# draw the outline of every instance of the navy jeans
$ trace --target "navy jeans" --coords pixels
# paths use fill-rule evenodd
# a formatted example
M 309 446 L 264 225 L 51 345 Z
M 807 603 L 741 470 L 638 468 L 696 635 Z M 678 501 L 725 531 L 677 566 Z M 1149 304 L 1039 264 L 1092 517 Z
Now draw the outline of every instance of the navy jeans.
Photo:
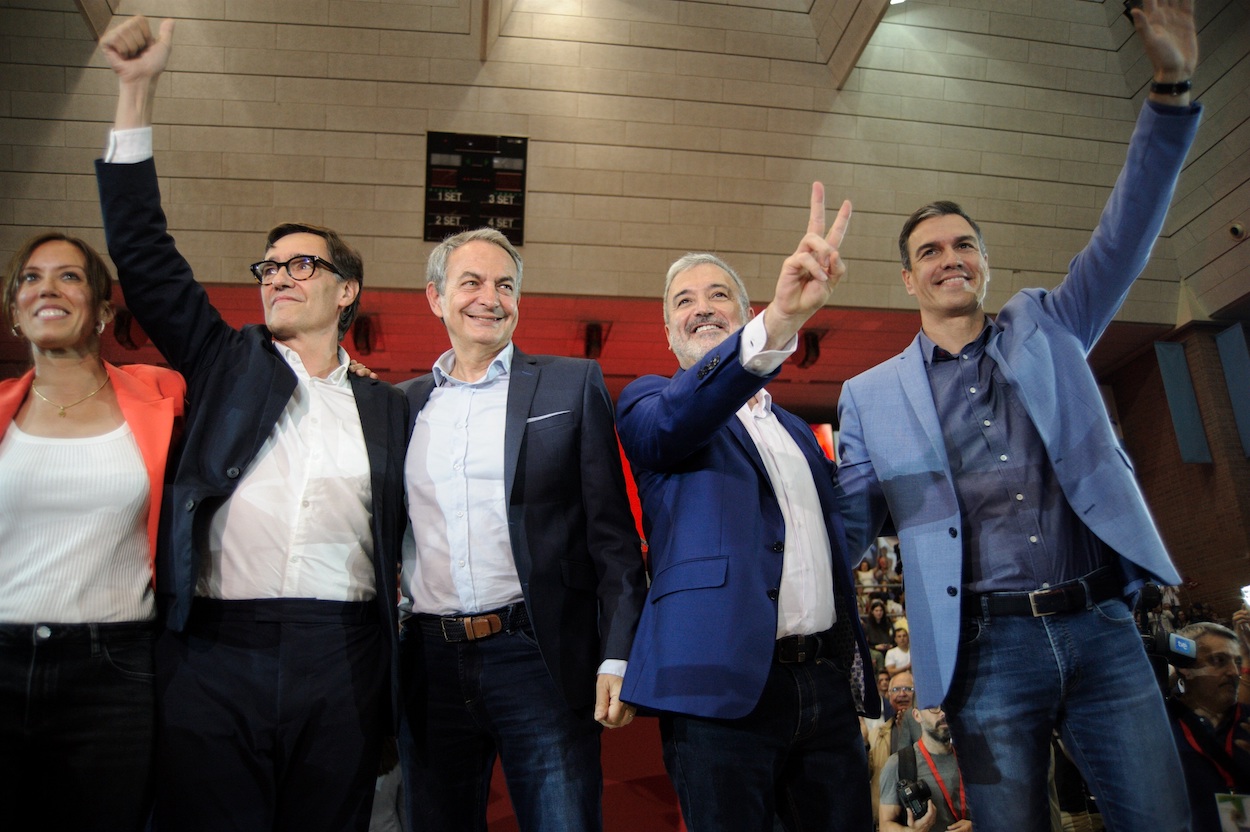
M 156 823 L 161 832 L 252 832 L 259 829 L 280 832 L 367 830 L 383 738 L 390 728 L 385 721 L 389 656 L 374 602 L 341 602 L 295 599 L 216 601 L 196 598 L 186 632 L 163 632 L 156 647 L 159 700 L 158 718 Z
M 741 719 L 710 719 L 678 714 L 662 714 L 660 720 L 665 766 L 677 792 L 688 832 L 772 832 L 776 817 L 788 832 L 862 832 L 873 829 L 866 755 L 847 674 L 825 658 L 800 664 L 773 663 L 759 702 L 751 713 Z
M 1023 616 L 965 617 L 959 659 L 945 709 L 959 755 L 959 763 L 976 832 L 1046 832 L 1050 829 L 1047 787 L 1050 736 L 1055 727 L 1097 800 L 1105 825 L 1113 832 L 1177 832 L 1188 828 L 1189 814 L 1185 782 L 1162 698 L 1128 606 L 1120 599 L 1110 599 L 1078 612 L 1039 617 Z
M 597 832 L 602 829 L 601 797 L 600 728 L 590 708 L 571 710 L 549 674 L 531 631 L 521 629 L 470 642 L 449 644 L 440 636 L 424 632 L 415 619 L 408 619 L 401 634 L 401 670 L 407 694 L 399 743 L 409 821 L 414 832 L 485 832 L 490 778 L 498 754 L 521 832 Z
M 13 829 L 143 830 L 151 809 L 154 718 L 153 624 L 145 622 L 113 624 L 0 624 L 0 826 Z

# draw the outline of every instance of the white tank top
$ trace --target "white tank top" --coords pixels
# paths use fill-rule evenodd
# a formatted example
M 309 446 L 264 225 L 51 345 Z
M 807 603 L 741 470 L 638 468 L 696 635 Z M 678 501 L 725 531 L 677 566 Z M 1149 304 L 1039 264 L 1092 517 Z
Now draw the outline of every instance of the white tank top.
M 87 438 L 52 438 L 27 435 L 11 422 L 0 442 L 0 623 L 94 623 L 148 620 L 155 616 L 147 531 L 149 483 L 141 454 L 128 424 L 106 434 Z

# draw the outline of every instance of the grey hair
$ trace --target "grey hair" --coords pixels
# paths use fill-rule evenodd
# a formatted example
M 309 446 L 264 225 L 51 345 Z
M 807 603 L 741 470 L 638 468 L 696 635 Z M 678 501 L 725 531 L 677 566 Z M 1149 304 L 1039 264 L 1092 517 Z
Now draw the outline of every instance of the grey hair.
M 703 252 L 701 253 L 688 253 L 679 258 L 670 267 L 666 276 L 663 295 L 664 319 L 666 326 L 669 322 L 670 316 L 668 305 L 669 290 L 674 279 L 680 274 L 699 265 L 713 265 L 725 272 L 734 284 L 738 293 L 738 304 L 742 326 L 751 319 L 750 301 L 745 285 L 734 269 L 722 259 L 711 253 Z
M 1237 641 L 1237 635 L 1229 628 L 1214 622 L 1203 621 L 1189 624 L 1179 630 L 1177 635 L 1194 640 L 1210 635 Z
M 426 275 L 428 283 L 433 283 L 439 296 L 443 296 L 445 292 L 447 263 L 452 253 L 458 248 L 471 242 L 480 241 L 491 243 L 502 249 L 510 256 L 516 268 L 515 285 L 515 294 L 520 297 L 523 268 L 522 258 L 516 249 L 501 232 L 493 228 L 482 227 L 476 229 L 460 232 L 443 240 L 429 255 Z

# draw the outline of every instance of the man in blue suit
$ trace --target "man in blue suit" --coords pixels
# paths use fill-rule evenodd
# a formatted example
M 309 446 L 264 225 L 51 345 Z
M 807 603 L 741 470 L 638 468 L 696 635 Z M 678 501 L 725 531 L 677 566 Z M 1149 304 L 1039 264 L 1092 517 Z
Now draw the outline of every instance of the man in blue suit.
M 850 552 L 844 543 L 830 463 L 805 422 L 773 405 L 765 387 L 794 348 L 798 330 L 826 301 L 845 268 L 837 252 L 851 212 L 847 201 L 826 238 L 823 187 L 815 184 L 808 233 L 784 266 L 767 310 L 743 327 L 750 315 L 746 289 L 728 264 L 711 254 L 688 254 L 670 267 L 664 293 L 665 330 L 681 368 L 672 378 L 645 376 L 626 386 L 618 404 L 618 430 L 638 483 L 654 576 L 626 673 L 622 699 L 659 713 L 666 765 L 690 832 L 760 832 L 779 817 L 787 829 L 863 830 L 872 828 L 866 759 L 856 712 L 864 700 L 863 669 L 872 663 L 856 611 Z M 878 713 L 879 699 L 870 686 L 868 711 Z
M 889 507 L 904 559 L 918 708 L 945 706 L 979 830 L 1043 830 L 1048 824 L 1046 785 L 1050 735 L 1057 727 L 1095 795 L 1111 830 L 1180 830 L 1188 824 L 1183 781 L 1161 701 L 1126 599 L 1148 578 L 1170 585 L 1179 581 L 1111 425 L 1086 358 L 1150 257 L 1201 110 L 1189 101 L 1189 81 L 1198 57 L 1191 2 L 1148 2 L 1132 14 L 1155 73 L 1151 92 L 1130 143 L 1127 160 L 1091 240 L 1054 291 L 1022 290 L 991 319 L 981 306 L 989 278 L 988 258 L 979 227 L 953 202 L 935 202 L 918 210 L 906 221 L 899 239 L 904 284 L 920 305 L 922 331 L 904 353 L 844 383 L 840 405 L 840 484 L 851 550 L 860 552 L 877 533 Z

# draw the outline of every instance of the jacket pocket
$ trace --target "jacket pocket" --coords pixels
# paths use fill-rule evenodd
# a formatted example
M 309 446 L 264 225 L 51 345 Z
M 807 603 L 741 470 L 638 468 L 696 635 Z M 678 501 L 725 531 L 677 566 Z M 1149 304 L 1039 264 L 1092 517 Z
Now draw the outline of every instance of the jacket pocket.
M 650 590 L 650 599 L 652 603 L 669 594 L 684 590 L 724 587 L 727 578 L 728 558 L 724 556 L 716 556 L 682 561 L 666 567 L 655 575 Z

